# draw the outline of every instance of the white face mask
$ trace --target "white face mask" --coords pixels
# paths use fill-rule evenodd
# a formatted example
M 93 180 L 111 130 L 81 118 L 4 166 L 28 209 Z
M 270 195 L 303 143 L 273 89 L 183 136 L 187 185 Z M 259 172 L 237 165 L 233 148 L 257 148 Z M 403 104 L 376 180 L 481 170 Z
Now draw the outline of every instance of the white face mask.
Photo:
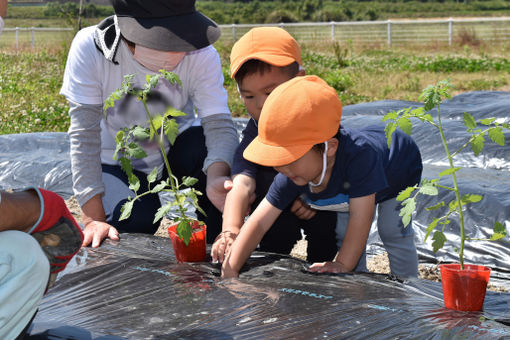
M 324 179 L 326 171 L 327 165 L 327 159 L 328 143 L 329 142 L 325 141 L 325 149 L 323 153 L 323 165 L 321 175 L 318 183 L 308 182 L 310 190 L 312 190 L 312 187 L 317 187 L 321 185 Z
M 186 54 L 186 52 L 177 52 L 163 51 L 152 49 L 138 45 L 135 45 L 134 58 L 136 60 L 141 64 L 148 69 L 152 71 L 157 72 L 161 69 L 172 71 L 179 64 Z

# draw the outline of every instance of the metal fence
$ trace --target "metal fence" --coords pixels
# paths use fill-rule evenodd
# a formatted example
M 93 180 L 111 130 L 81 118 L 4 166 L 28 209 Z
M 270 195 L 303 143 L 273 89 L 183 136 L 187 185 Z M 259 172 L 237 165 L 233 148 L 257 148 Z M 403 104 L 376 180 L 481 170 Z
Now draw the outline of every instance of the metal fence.
M 452 45 L 456 39 L 474 39 L 493 42 L 510 40 L 510 17 L 502 17 L 500 18 L 441 19 L 407 20 L 367 21 L 351 22 L 296 23 L 282 23 L 276 25 L 286 30 L 294 36 L 297 40 L 305 42 L 316 41 L 338 41 L 343 42 L 350 41 L 354 43 L 371 44 L 385 44 L 389 46 L 403 44 L 418 43 L 440 43 Z M 250 29 L 257 26 L 275 26 L 275 24 L 250 25 L 246 24 L 234 24 L 230 25 L 222 25 L 222 39 L 235 41 Z
M 260 24 L 243 24 L 221 25 L 222 31 L 221 41 L 235 41 L 253 27 L 264 26 L 278 26 L 288 31 L 300 42 L 321 41 L 335 41 L 344 42 L 351 41 L 357 44 L 384 44 L 389 46 L 411 44 L 436 43 L 451 45 L 457 40 L 468 39 L 489 42 L 502 42 L 510 40 L 510 17 L 501 17 L 497 18 L 439 19 L 373 21 L 343 22 L 301 23 Z M 15 28 L 5 28 L 0 39 L 0 47 L 12 46 L 16 48 L 52 45 L 71 40 L 74 34 L 73 28 L 40 28 L 36 27 L 24 28 L 17 27 Z

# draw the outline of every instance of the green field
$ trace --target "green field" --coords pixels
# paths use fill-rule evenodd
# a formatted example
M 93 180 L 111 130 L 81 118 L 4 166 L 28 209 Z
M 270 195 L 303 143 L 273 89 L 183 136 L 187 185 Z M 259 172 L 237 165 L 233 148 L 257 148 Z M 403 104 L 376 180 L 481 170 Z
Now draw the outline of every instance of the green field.
M 510 63 L 506 57 L 510 50 L 510 45 L 478 44 L 474 46 L 466 45 L 457 45 L 447 48 L 440 48 L 434 45 L 415 48 L 362 48 L 351 44 L 307 43 L 302 45 L 304 66 L 309 74 L 315 74 L 322 77 L 336 89 L 344 105 L 387 99 L 395 99 L 416 101 L 422 89 L 442 79 L 449 78 L 457 88 L 456 93 L 468 91 L 489 90 L 510 91 Z M 66 131 L 69 123 L 67 112 L 68 107 L 65 98 L 58 94 L 61 85 L 68 46 L 65 42 L 53 47 L 26 51 L 4 50 L 0 52 L 0 134 L 42 131 Z M 247 116 L 239 97 L 234 82 L 228 75 L 229 55 L 232 44 L 220 41 L 215 46 L 221 55 L 226 88 L 229 94 L 229 105 L 234 116 Z
M 510 23 L 506 22 L 496 27 L 483 23 L 468 28 L 456 25 L 451 47 L 445 39 L 445 24 L 432 24 L 419 29 L 417 25 L 393 25 L 392 46 L 387 46 L 386 26 L 376 28 L 370 24 L 358 24 L 354 32 L 347 26 L 336 26 L 334 32 L 335 42 L 331 41 L 331 26 L 315 28 L 299 26 L 286 27 L 302 45 L 303 62 L 307 73 L 321 76 L 336 89 L 344 105 L 388 99 L 416 101 L 423 88 L 440 80 L 449 78 L 456 87 L 456 93 L 468 91 L 489 90 L 510 91 L 510 64 L 508 57 L 510 50 L 510 40 L 490 39 L 484 36 L 484 30 L 494 37 Z M 71 18 L 45 16 L 45 6 L 10 7 L 5 27 L 72 27 L 71 31 L 53 32 L 39 32 L 19 31 L 17 47 L 15 31 L 4 31 L 0 39 L 0 134 L 42 131 L 66 131 L 69 123 L 67 112 L 68 108 L 65 98 L 59 95 L 68 48 L 77 27 Z M 497 2 L 493 1 L 462 3 L 450 2 L 394 2 L 367 2 L 353 4 L 352 10 L 356 11 L 373 6 L 381 9 L 378 20 L 387 19 L 386 13 L 393 11 L 396 17 L 404 13 L 417 13 L 423 9 L 423 17 L 431 16 L 441 7 L 445 16 L 454 10 L 463 13 L 483 4 L 486 8 L 479 12 L 503 15 L 507 12 L 510 1 Z M 214 1 L 198 1 L 199 7 L 212 18 L 220 8 L 233 17 L 233 21 L 257 19 L 256 15 L 275 9 L 290 11 L 295 6 L 295 16 L 306 17 L 307 13 L 302 5 L 306 3 L 317 4 L 322 3 L 321 13 L 333 11 L 331 5 L 341 3 L 333 1 L 281 1 L 230 3 Z M 229 106 L 234 116 L 247 116 L 234 84 L 228 74 L 229 54 L 234 40 L 247 31 L 249 27 L 223 28 L 222 38 L 215 45 L 221 56 L 226 88 L 229 94 Z M 97 23 L 100 19 L 96 17 L 83 18 L 83 26 Z M 408 37 L 401 42 L 396 35 L 399 30 Z M 248 15 L 254 6 L 260 6 L 258 11 Z

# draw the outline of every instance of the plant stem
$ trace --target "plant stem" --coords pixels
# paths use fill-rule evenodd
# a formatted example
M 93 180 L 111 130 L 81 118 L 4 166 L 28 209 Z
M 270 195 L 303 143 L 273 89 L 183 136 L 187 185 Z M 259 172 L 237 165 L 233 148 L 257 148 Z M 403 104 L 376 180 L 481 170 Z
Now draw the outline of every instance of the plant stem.
M 177 198 L 178 192 L 177 182 L 172 173 L 168 159 L 165 150 L 162 136 L 164 132 L 163 133 L 163 129 L 164 123 L 161 128 L 161 135 L 157 137 L 157 142 L 164 160 L 165 165 L 167 170 L 171 185 L 171 189 L 176 197 L 178 204 L 178 208 L 183 218 L 186 218 L 185 209 Z M 147 105 L 145 101 L 142 101 L 144 106 L 145 111 L 151 125 L 151 127 L 156 133 L 157 131 L 155 127 Z
M 460 227 L 461 235 L 459 256 L 460 260 L 460 266 L 462 271 L 464 268 L 463 254 L 465 238 L 464 220 L 463 216 L 461 199 L 458 185 L 455 172 L 451 174 L 453 180 L 454 188 L 455 193 L 458 204 L 457 203 L 457 208 L 459 215 Z M 440 106 L 438 103 L 437 107 L 438 117 L 438 126 L 441 138 L 445 151 L 447 155 L 450 166 L 450 168 L 454 169 L 453 157 L 450 153 L 443 130 L 442 126 L 440 110 Z
M 485 135 L 486 132 L 490 130 L 489 128 L 475 135 L 471 136 L 471 138 L 463 145 L 456 151 L 452 154 L 452 157 L 454 157 L 464 149 L 475 139 L 479 136 L 481 135 Z

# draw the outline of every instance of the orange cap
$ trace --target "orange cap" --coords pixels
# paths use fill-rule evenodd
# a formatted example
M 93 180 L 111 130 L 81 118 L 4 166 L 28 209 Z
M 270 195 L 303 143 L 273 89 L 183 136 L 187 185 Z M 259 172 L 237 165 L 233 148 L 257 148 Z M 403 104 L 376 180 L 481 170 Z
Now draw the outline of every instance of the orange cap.
M 258 136 L 248 145 L 243 154 L 244 158 L 252 162 L 266 166 L 280 166 L 289 164 L 300 158 L 316 144 L 322 143 L 335 136 L 339 129 L 342 110 L 342 106 L 335 90 L 319 77 L 315 76 L 304 76 L 294 78 L 280 85 L 272 91 L 264 103 L 258 124 Z
M 230 65 L 231 77 L 233 78 L 241 66 L 247 61 L 251 59 L 257 59 L 265 62 L 271 65 L 281 67 L 289 65 L 294 62 L 298 62 L 299 65 L 302 65 L 301 53 L 300 47 L 296 40 L 285 30 L 277 27 L 258 27 L 250 30 L 235 43 L 230 54 Z

